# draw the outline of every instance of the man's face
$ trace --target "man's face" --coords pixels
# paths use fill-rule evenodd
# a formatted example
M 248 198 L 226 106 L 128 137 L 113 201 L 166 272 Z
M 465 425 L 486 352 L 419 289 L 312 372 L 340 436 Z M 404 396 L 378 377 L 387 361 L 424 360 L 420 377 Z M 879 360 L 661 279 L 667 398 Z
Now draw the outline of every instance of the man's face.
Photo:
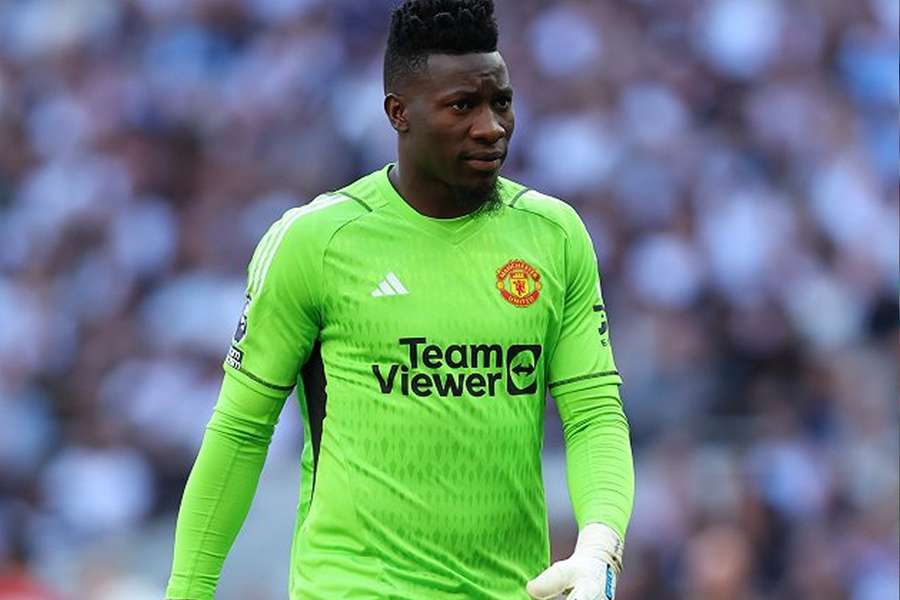
M 410 156 L 419 170 L 454 189 L 458 203 L 473 208 L 496 198 L 496 185 L 500 168 L 506 157 L 515 122 L 512 106 L 512 91 L 506 66 L 499 52 L 459 55 L 434 54 L 429 56 L 426 68 L 404 91 L 406 101 L 408 126 L 403 143 L 407 143 Z

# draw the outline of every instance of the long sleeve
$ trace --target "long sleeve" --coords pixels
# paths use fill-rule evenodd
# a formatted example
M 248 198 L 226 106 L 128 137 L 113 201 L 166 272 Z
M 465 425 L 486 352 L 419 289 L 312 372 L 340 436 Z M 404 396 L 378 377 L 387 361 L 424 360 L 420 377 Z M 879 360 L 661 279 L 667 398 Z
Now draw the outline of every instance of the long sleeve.
M 574 511 L 580 529 L 590 522 L 599 522 L 612 528 L 623 538 L 631 514 L 634 492 L 634 477 L 628 425 L 621 403 L 618 386 L 622 381 L 613 357 L 608 316 L 602 293 L 596 257 L 589 234 L 574 210 L 569 210 L 567 214 L 566 289 L 561 326 L 549 365 L 549 389 L 556 401 L 563 423 L 567 460 L 567 479 Z
M 167 598 L 198 600 L 212 598 L 226 556 L 243 523 L 253 498 L 278 416 L 297 379 L 300 367 L 305 364 L 318 337 L 322 288 L 320 228 L 304 216 L 343 200 L 339 197 L 325 195 L 304 206 L 289 210 L 270 227 L 257 246 L 249 265 L 245 306 L 224 363 L 225 377 L 214 413 L 207 427 L 202 445 L 186 486 L 176 526 L 175 553 Z
M 224 561 L 245 519 L 254 496 L 277 419 L 286 399 L 264 394 L 245 385 L 232 375 L 226 375 L 213 415 L 207 426 L 202 445 L 186 485 L 176 525 L 174 560 L 166 596 L 170 599 L 208 600 L 213 598 Z
M 612 528 L 624 539 L 632 509 L 634 494 L 634 475 L 628 423 L 623 410 L 617 385 L 604 385 L 582 389 L 574 389 L 555 397 L 562 421 L 566 448 L 567 478 L 570 496 L 579 529 L 592 522 L 605 524 Z

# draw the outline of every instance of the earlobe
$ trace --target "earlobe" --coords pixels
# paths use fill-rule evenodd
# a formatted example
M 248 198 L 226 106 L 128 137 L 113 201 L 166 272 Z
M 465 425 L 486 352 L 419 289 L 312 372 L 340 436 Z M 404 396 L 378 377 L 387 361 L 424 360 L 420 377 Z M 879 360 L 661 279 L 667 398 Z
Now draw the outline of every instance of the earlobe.
M 392 93 L 385 95 L 384 104 L 384 110 L 392 126 L 399 134 L 407 131 L 409 127 L 406 115 L 406 104 L 400 97 Z

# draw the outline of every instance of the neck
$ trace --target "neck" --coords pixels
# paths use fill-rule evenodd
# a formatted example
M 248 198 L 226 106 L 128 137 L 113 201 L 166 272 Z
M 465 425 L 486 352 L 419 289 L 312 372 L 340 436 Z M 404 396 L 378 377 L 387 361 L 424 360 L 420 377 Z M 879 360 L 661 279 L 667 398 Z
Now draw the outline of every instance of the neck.
M 425 176 L 408 165 L 401 159 L 388 173 L 389 180 L 401 197 L 418 212 L 426 216 L 436 218 L 453 218 L 463 216 L 471 211 L 459 206 L 454 201 L 453 190 L 446 184 Z

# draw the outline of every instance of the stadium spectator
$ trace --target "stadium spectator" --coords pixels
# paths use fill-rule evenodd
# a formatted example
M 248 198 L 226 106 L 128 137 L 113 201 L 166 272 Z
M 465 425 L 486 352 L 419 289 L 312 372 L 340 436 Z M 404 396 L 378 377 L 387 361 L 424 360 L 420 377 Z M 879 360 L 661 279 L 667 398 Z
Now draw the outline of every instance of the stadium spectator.
M 638 490 L 618 598 L 841 598 L 873 600 L 898 596 L 897 292 L 898 288 L 898 3 L 894 0 L 791 2 L 784 0 L 574 0 L 556 3 L 498 0 L 503 49 L 516 87 L 517 133 L 504 174 L 564 198 L 578 208 L 595 240 L 634 444 Z M 28 0 L 0 3 L 0 310 L 0 564 L 7 565 L 0 588 L 38 583 L 64 598 L 115 597 L 115 589 L 162 597 L 176 506 L 221 380 L 220 365 L 242 305 L 245 262 L 266 226 L 285 210 L 380 166 L 393 157 L 393 135 L 381 111 L 380 59 L 390 2 L 335 0 Z M 221 598 L 281 598 L 285 574 L 239 546 L 254 543 L 252 530 L 288 540 L 292 523 L 250 514 Z M 564 486 L 561 436 L 552 406 L 547 415 L 546 473 L 555 553 L 571 547 L 574 528 Z M 294 477 L 301 426 L 287 413 L 276 433 L 266 471 Z M 28 560 L 11 559 L 18 529 Z M 99 555 L 106 566 L 97 577 L 84 575 Z

